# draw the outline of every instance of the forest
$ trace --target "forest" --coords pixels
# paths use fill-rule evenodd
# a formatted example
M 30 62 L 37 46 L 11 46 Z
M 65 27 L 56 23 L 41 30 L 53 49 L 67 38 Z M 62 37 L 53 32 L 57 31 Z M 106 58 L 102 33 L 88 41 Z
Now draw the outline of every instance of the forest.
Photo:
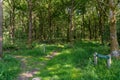
M 0 0 L 0 80 L 120 80 L 120 46 L 119 48 L 120 42 L 120 0 Z

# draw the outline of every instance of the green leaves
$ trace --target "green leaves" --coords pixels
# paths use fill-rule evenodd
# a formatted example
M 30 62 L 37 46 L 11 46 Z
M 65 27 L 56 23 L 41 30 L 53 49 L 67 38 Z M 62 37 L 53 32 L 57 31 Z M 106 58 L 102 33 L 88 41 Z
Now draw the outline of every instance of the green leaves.
M 24 3 L 18 5 L 17 4 L 16 9 L 22 11 L 26 11 L 27 9 L 27 5 Z

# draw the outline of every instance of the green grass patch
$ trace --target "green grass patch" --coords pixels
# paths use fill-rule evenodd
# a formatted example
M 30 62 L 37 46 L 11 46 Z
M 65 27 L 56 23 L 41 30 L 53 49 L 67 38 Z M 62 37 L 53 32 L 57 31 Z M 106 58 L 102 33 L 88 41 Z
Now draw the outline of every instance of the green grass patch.
M 19 55 L 24 56 L 22 57 L 27 59 L 26 63 L 28 67 L 28 71 L 29 70 L 36 68 L 40 70 L 35 76 L 42 78 L 42 80 L 120 80 L 120 71 L 119 67 L 120 65 L 120 61 L 115 59 L 112 59 L 112 64 L 109 70 L 106 65 L 106 60 L 104 59 L 98 59 L 98 65 L 96 66 L 94 66 L 93 61 L 93 56 L 94 52 L 97 52 L 101 54 L 109 54 L 110 49 L 109 48 L 109 47 L 105 45 L 101 45 L 100 43 L 96 42 L 80 41 L 82 42 L 76 41 L 75 43 L 63 44 L 46 44 L 34 43 L 32 48 L 30 49 L 25 49 L 14 51 L 11 53 L 14 55 Z M 55 51 L 60 54 L 53 57 L 55 58 L 50 59 L 46 59 L 45 55 L 46 56 L 50 54 L 53 54 L 51 53 Z M 45 48 L 45 52 L 44 50 Z
M 16 80 L 16 76 L 17 78 L 19 71 L 20 73 L 20 65 L 19 61 L 14 58 L 10 55 L 4 55 L 3 59 L 0 60 L 0 80 Z
M 59 55 L 54 57 L 54 58 L 49 61 L 48 62 L 46 67 L 37 74 L 38 76 L 42 77 L 42 80 L 119 80 L 120 78 L 120 68 L 119 70 L 120 61 L 116 60 L 113 59 L 113 62 L 111 67 L 109 70 L 106 66 L 106 60 L 102 59 L 100 59 L 98 65 L 96 66 L 94 66 L 93 61 L 93 53 L 96 52 L 103 54 L 109 54 L 109 48 L 98 43 L 92 42 L 77 42 L 73 44 L 73 47 L 69 47 L 65 45 L 65 47 L 61 50 Z

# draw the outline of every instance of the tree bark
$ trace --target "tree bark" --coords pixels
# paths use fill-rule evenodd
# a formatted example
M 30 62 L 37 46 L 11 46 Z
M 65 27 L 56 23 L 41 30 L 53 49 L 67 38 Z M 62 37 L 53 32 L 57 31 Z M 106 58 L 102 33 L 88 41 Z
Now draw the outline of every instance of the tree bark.
M 29 16 L 28 18 L 29 22 L 29 28 L 28 39 L 28 43 L 31 44 L 32 42 L 32 4 L 31 0 L 29 0 L 28 3 Z
M 49 0 L 48 5 L 48 21 L 49 33 L 49 39 L 51 42 L 53 34 L 52 26 L 52 22 L 51 9 L 51 0 Z
M 90 41 L 92 39 L 92 35 L 91 24 L 91 20 L 89 18 L 88 24 L 89 36 Z
M 115 5 L 114 1 L 116 0 L 109 0 L 110 14 L 109 18 L 110 20 L 110 40 L 111 38 L 110 44 L 111 42 L 110 49 L 111 51 L 114 56 L 118 56 L 119 54 L 118 50 L 119 48 L 118 41 L 117 40 L 117 36 L 116 23 L 116 19 L 115 12 L 116 14 L 115 9 Z
M 39 40 L 42 41 L 44 41 L 44 21 L 43 17 L 40 17 L 44 15 L 40 14 L 38 15 L 39 17 L 39 31 L 38 31 L 39 35 L 37 36 L 39 36 Z M 40 34 L 39 32 L 40 31 Z
M 69 12 L 69 20 L 70 20 L 68 32 L 68 41 L 72 42 L 71 41 L 73 40 L 74 36 L 74 22 L 73 18 L 74 12 L 73 7 L 74 9 L 74 3 L 73 5 L 74 1 L 75 0 L 71 0 L 71 4 Z
M 14 35 L 15 31 L 15 6 L 14 8 L 15 4 L 15 0 L 11 0 L 13 1 L 8 1 L 9 5 L 11 9 L 10 10 L 10 29 L 9 33 L 10 31 L 10 37 L 12 45 L 14 43 L 15 33 Z
M 2 57 L 2 23 L 3 15 L 1 14 L 3 14 L 2 1 L 3 0 L 0 0 L 0 57 Z

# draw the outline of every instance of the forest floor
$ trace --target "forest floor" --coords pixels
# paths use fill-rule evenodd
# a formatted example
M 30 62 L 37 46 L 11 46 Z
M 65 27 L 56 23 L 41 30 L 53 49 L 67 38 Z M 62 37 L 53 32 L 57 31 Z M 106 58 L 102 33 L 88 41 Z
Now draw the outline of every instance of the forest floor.
M 93 56 L 94 52 L 97 52 L 105 55 L 108 54 L 109 54 L 109 47 L 106 45 L 101 45 L 101 44 L 97 42 L 92 42 L 84 41 L 82 42 L 77 42 L 70 44 L 71 43 L 61 44 L 45 44 L 47 45 L 39 44 L 35 44 L 32 49 L 21 47 L 22 48 L 18 50 L 14 50 L 8 53 L 6 53 L 6 55 L 0 63 L 0 80 L 120 80 L 120 60 L 115 60 L 117 59 L 112 58 L 112 64 L 110 68 L 108 70 L 107 66 L 106 61 L 105 59 L 99 59 L 98 61 L 98 65 L 95 66 L 93 60 Z M 13 79 L 16 78 L 18 79 Z M 14 58 L 15 56 L 15 60 Z
M 56 51 L 52 52 L 52 53 L 47 55 L 41 58 L 45 59 L 43 60 L 45 61 L 40 61 L 36 62 L 32 61 L 34 62 L 29 62 L 29 60 L 33 57 L 29 57 L 28 55 L 28 57 L 20 55 L 15 55 L 15 56 L 19 61 L 20 59 L 21 65 L 21 72 L 18 77 L 17 80 L 41 80 L 41 77 L 37 76 L 39 77 L 35 76 L 35 74 L 39 73 L 41 69 L 42 69 L 46 66 L 47 62 L 53 58 L 55 57 L 53 56 L 56 56 L 58 52 L 54 52 Z M 30 65 L 28 64 L 32 64 L 32 66 Z

